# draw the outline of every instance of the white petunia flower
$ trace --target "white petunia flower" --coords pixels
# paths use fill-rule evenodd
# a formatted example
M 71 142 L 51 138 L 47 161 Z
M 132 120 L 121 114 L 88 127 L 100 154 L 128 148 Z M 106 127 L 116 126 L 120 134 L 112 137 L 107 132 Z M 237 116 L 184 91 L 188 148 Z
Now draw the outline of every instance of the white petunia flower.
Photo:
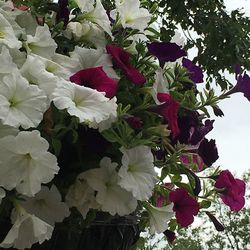
M 17 136 L 7 136 L 0 139 L 0 186 L 2 186 L 8 190 L 12 190 L 14 187 L 20 193 L 27 196 L 33 196 L 41 190 L 41 184 L 50 182 L 58 172 L 59 170 L 56 157 L 48 151 L 49 143 L 45 139 L 41 137 L 39 131 L 35 130 L 31 132 L 25 131 L 20 132 Z
M 42 186 L 41 191 L 34 196 L 36 197 L 32 197 L 28 198 L 28 196 L 25 201 L 20 201 L 21 206 L 24 207 L 27 212 L 36 216 L 40 219 L 53 226 L 55 225 L 55 222 L 61 222 L 67 217 L 70 215 L 69 209 L 66 203 L 62 202 L 61 195 L 55 185 L 51 185 L 53 186 L 50 189 L 46 186 Z
M 81 174 L 81 178 L 87 181 L 89 186 L 97 192 L 96 196 L 96 200 L 101 206 L 101 210 L 105 212 L 109 212 L 112 216 L 113 215 L 117 214 L 121 216 L 127 215 L 131 213 L 136 209 L 137 205 L 137 200 L 133 197 L 131 193 L 120 187 L 118 184 L 119 177 L 116 171 L 117 163 L 112 163 L 110 158 L 104 157 L 100 163 L 100 168 L 91 169 Z
M 16 37 L 15 33 L 12 26 L 4 16 L 1 12 L 0 15 L 0 44 L 4 44 L 10 48 L 17 48 L 17 49 L 21 48 L 22 44 Z
M 2 201 L 2 200 L 5 196 L 6 194 L 4 189 L 0 188 L 0 205 Z
M 111 26 L 110 21 L 106 12 L 106 11 L 103 6 L 100 0 L 96 0 L 96 5 L 94 9 L 86 14 L 84 16 L 85 19 L 90 21 L 98 25 L 112 38 L 113 36 L 111 30 Z
M 14 32 L 16 38 L 23 36 L 25 34 L 24 29 L 21 28 L 16 21 L 16 17 L 22 13 L 22 11 L 16 9 L 15 11 L 11 10 L 4 10 L 0 8 L 0 12 L 9 23 L 11 26 Z
M 36 85 L 46 93 L 47 97 L 51 100 L 51 96 L 55 88 L 60 86 L 60 81 L 61 81 L 60 77 L 64 77 L 68 79 L 71 74 L 70 72 L 58 64 L 54 62 L 33 54 L 27 56 L 27 59 L 20 70 L 21 74 L 28 80 L 30 84 L 32 84 Z
M 76 40 L 74 41 L 79 41 L 83 36 L 87 35 L 90 30 L 90 25 L 86 22 L 87 23 L 73 22 L 73 21 L 68 23 L 66 29 L 64 33 L 65 36 L 70 39 L 74 38 Z
M 144 146 L 139 146 L 129 149 L 122 148 L 120 149 L 123 154 L 122 161 L 122 166 L 117 174 L 120 176 L 119 185 L 128 191 L 132 192 L 133 196 L 138 200 L 142 200 L 143 201 L 148 199 L 151 197 L 156 180 L 156 173 L 154 169 L 153 158 L 150 147 Z
M 63 81 L 61 87 L 54 90 L 53 97 L 53 101 L 56 107 L 60 110 L 68 109 L 66 110 L 71 116 L 75 116 L 79 118 L 80 123 L 85 122 L 91 126 L 92 123 L 96 125 L 109 118 L 111 115 L 116 113 L 117 105 L 114 101 L 114 99 L 110 99 L 105 97 L 103 93 L 97 91 L 86 87 L 77 85 L 71 82 Z
M 49 240 L 51 238 L 53 230 L 53 227 L 40 219 L 34 215 L 28 213 L 24 211 L 21 211 L 23 212 L 18 214 L 14 224 L 3 241 L 0 245 L 0 247 L 7 248 L 14 247 L 14 248 L 23 250 L 27 248 L 31 248 L 31 246 L 35 243 L 39 242 L 41 245 L 45 240 Z
M 71 185 L 66 196 L 66 202 L 69 206 L 70 207 L 76 207 L 83 217 L 85 219 L 88 212 L 91 208 L 94 209 L 99 209 L 101 205 L 96 202 L 95 193 L 94 189 L 93 189 L 89 186 L 85 180 L 81 179 L 81 174 L 80 174 L 73 185 Z
M 149 22 L 151 18 L 151 15 L 146 8 L 140 8 L 140 1 L 138 0 L 128 0 L 124 1 L 116 0 L 116 9 L 111 11 L 111 16 L 115 21 L 116 19 L 116 15 L 119 14 L 120 21 L 123 27 L 124 28 L 128 28 L 137 29 L 141 31 L 145 31 L 143 30 L 148 26 L 148 22 Z
M 173 204 L 161 207 L 156 207 L 147 202 L 144 202 L 143 205 L 146 209 L 149 215 L 150 231 L 151 234 L 157 233 L 161 233 L 168 229 L 168 223 L 170 220 L 174 215 L 174 213 L 172 209 L 173 208 Z
M 21 126 L 25 129 L 32 127 L 37 127 L 42 120 L 44 112 L 47 110 L 48 106 L 47 98 L 44 92 L 37 87 L 38 86 L 30 85 L 29 84 L 26 79 L 21 76 L 20 73 L 16 74 L 6 75 L 0 83 L 0 103 L 1 107 L 0 112 L 0 119 L 4 125 L 9 125 L 15 127 Z
M 36 29 L 36 31 L 35 36 L 29 35 L 27 35 L 27 40 L 25 43 L 28 54 L 33 53 L 49 59 L 55 54 L 55 49 L 56 51 L 57 46 L 56 42 L 52 39 L 51 34 L 49 28 L 47 24 L 43 25 L 45 26 L 38 26 Z
M 64 33 L 65 36 L 70 39 L 74 38 L 75 41 L 83 41 L 92 43 L 95 47 L 104 47 L 107 43 L 103 29 L 98 25 L 89 21 L 85 20 L 81 22 L 72 22 L 68 23 L 67 27 Z
M 70 58 L 71 56 L 72 60 L 78 62 L 75 66 L 74 71 L 76 72 L 82 69 L 90 68 L 95 67 L 102 66 L 106 74 L 111 78 L 119 80 L 119 78 L 116 73 L 113 67 L 112 61 L 110 55 L 109 55 L 105 52 L 103 48 L 94 49 L 84 48 L 77 46 L 76 46 L 73 52 L 70 53 Z

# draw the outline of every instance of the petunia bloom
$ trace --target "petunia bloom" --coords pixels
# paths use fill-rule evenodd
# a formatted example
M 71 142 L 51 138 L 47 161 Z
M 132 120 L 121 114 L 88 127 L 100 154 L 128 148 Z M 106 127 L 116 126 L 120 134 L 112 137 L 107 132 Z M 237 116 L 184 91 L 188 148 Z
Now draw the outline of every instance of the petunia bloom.
M 169 200 L 174 203 L 173 210 L 176 214 L 176 218 L 178 225 L 179 223 L 182 227 L 186 227 L 194 222 L 194 215 L 197 215 L 199 210 L 199 205 L 197 201 L 192 197 L 189 194 L 184 188 L 179 188 L 174 191 L 171 191 L 169 195 Z
M 24 207 L 27 212 L 36 216 L 40 219 L 52 226 L 54 226 L 56 221 L 57 222 L 61 222 L 65 219 L 64 218 L 69 216 L 70 214 L 68 206 L 63 202 L 62 201 L 61 195 L 55 185 L 51 185 L 53 186 L 49 189 L 47 186 L 42 186 L 41 191 L 34 196 L 36 197 L 29 197 L 25 198 L 25 201 L 20 201 L 21 206 Z
M 147 44 L 147 48 L 148 48 L 150 54 L 158 58 L 158 59 L 160 63 L 161 67 L 163 67 L 165 62 L 174 62 L 179 58 L 185 56 L 186 56 L 186 52 L 179 47 L 176 43 L 166 42 L 153 42 L 149 44 Z
M 150 111 L 157 113 L 162 116 L 164 117 L 164 118 L 168 123 L 170 129 L 173 135 L 173 138 L 175 138 L 180 132 L 177 121 L 177 116 L 180 104 L 172 98 L 170 94 L 166 93 L 158 93 L 157 96 L 158 99 L 162 104 L 159 105 L 150 109 Z
M 14 210 L 13 217 L 12 215 L 12 220 L 15 218 L 14 224 L 8 233 L 3 241 L 1 242 L 0 247 L 7 248 L 13 247 L 21 250 L 29 248 L 35 243 L 39 242 L 40 245 L 46 240 L 48 240 L 52 237 L 53 227 L 34 215 L 26 212 L 25 209 L 18 205 L 18 209 Z
M 77 178 L 74 184 L 69 187 L 68 192 L 65 198 L 67 203 L 69 207 L 76 207 L 77 209 L 81 214 L 84 219 L 86 218 L 87 214 L 91 208 L 94 209 L 98 209 L 102 206 L 101 205 L 97 203 L 95 196 L 95 190 L 90 187 L 85 180 L 81 179 L 81 173 Z
M 122 159 L 122 165 L 118 173 L 119 177 L 121 178 L 118 183 L 121 187 L 128 191 L 132 192 L 133 196 L 138 200 L 142 200 L 143 201 L 149 199 L 152 195 L 153 190 L 156 180 L 156 173 L 154 169 L 153 158 L 150 147 L 140 145 L 130 149 L 121 148 L 120 150 L 123 154 Z
M 215 186 L 215 187 L 220 189 L 224 189 L 221 194 L 220 196 L 222 200 L 225 204 L 229 206 L 232 211 L 238 211 L 243 207 L 245 203 L 245 199 L 244 198 L 246 186 L 245 182 L 239 179 L 235 179 L 229 170 L 225 170 L 221 171 L 219 176 L 216 181 Z
M 136 210 L 137 204 L 137 200 L 133 197 L 132 193 L 131 193 L 124 189 L 118 184 L 119 178 L 118 173 L 117 175 L 116 169 L 118 164 L 114 162 L 111 162 L 111 158 L 105 157 L 100 161 L 100 168 L 96 168 L 83 172 L 80 176 L 81 179 L 85 180 L 88 184 L 93 190 L 97 191 L 96 196 L 96 200 L 100 205 L 103 212 L 108 212 L 112 215 L 117 214 L 121 216 L 127 215 L 131 213 Z
M 9 190 L 15 188 L 18 192 L 27 196 L 33 196 L 41 190 L 41 184 L 50 182 L 58 172 L 59 170 L 56 157 L 48 151 L 49 143 L 45 139 L 41 137 L 39 131 L 34 130 L 32 131 L 22 131 L 16 136 L 9 135 L 0 139 L 0 178 L 0 185 Z
M 109 98 L 111 98 L 115 96 L 117 89 L 117 82 L 111 78 L 107 76 L 107 75 L 102 68 L 103 67 L 96 67 L 94 68 L 89 68 L 80 70 L 70 77 L 70 81 L 82 86 L 89 87 L 95 89 L 100 92 L 106 92 L 105 96 Z
M 183 58 L 182 61 L 182 65 L 188 70 L 189 74 L 189 78 L 195 83 L 202 83 L 203 81 L 203 73 L 200 67 L 196 66 L 192 61 L 186 58 Z
M 218 155 L 218 151 L 215 142 L 216 141 L 212 139 L 208 141 L 208 139 L 204 138 L 201 142 L 198 149 L 198 153 L 201 157 L 203 161 L 208 167 L 212 165 L 219 157 Z
M 149 219 L 150 231 L 151 234 L 157 233 L 161 233 L 168 229 L 168 223 L 173 216 L 174 214 L 172 208 L 173 210 L 173 205 L 171 204 L 158 208 L 160 207 L 156 207 L 147 202 L 143 202 L 143 205 L 147 211 L 149 215 Z
M 110 44 L 106 46 L 107 53 L 111 55 L 116 66 L 120 68 L 124 73 L 126 77 L 136 85 L 140 85 L 144 83 L 146 80 L 142 73 L 139 72 L 130 62 L 130 54 L 123 49 L 115 45 Z
M 116 20 L 117 15 L 118 16 L 120 21 L 123 28 L 128 28 L 137 29 L 143 32 L 145 28 L 147 28 L 149 22 L 151 18 L 151 15 L 148 10 L 144 8 L 140 8 L 140 1 L 138 0 L 128 0 L 124 1 L 116 1 L 116 9 L 112 10 L 110 14 L 113 19 Z
M 66 109 L 68 113 L 72 116 L 78 117 L 80 122 L 85 122 L 88 126 L 98 128 L 101 122 L 108 120 L 113 117 L 116 117 L 116 112 L 117 106 L 115 97 L 111 99 L 105 97 L 104 94 L 90 88 L 82 86 L 77 85 L 66 81 L 62 81 L 62 87 L 56 88 L 53 94 L 53 101 L 56 107 L 60 110 Z
M 247 98 L 249 102 L 250 100 L 250 77 L 249 75 L 245 73 L 242 77 L 242 75 L 239 75 L 237 78 L 237 84 L 226 94 L 231 94 L 239 92 L 243 93 L 246 98 Z

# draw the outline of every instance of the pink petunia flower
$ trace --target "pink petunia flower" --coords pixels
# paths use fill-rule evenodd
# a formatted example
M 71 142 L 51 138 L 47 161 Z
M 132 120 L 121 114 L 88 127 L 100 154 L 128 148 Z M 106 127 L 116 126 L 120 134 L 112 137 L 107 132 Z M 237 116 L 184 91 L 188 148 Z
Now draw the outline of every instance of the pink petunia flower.
M 100 92 L 106 92 L 105 96 L 109 98 L 111 98 L 115 96 L 117 89 L 117 82 L 111 78 L 107 76 L 107 75 L 102 68 L 103 67 L 95 67 L 93 68 L 89 68 L 80 70 L 70 77 L 70 81 L 82 86 L 89 87 L 93 89 L 95 89 Z
M 111 55 L 115 65 L 123 71 L 126 77 L 136 85 L 140 85 L 144 83 L 145 83 L 146 80 L 142 73 L 139 72 L 130 62 L 130 54 L 123 49 L 115 45 L 110 44 L 106 46 L 107 53 Z
M 245 199 L 244 197 L 245 193 L 246 185 L 244 181 L 239 179 L 235 179 L 229 170 L 225 170 L 221 171 L 219 176 L 216 181 L 215 186 L 215 187 L 220 189 L 224 189 L 220 196 L 223 202 L 230 207 L 231 211 L 238 211 L 242 208 L 243 208 L 245 203 Z
M 176 214 L 176 218 L 178 225 L 179 223 L 182 227 L 186 227 L 194 222 L 194 215 L 197 215 L 199 210 L 199 205 L 197 201 L 192 197 L 189 194 L 184 188 L 179 188 L 174 191 L 170 192 L 169 199 L 170 201 L 174 203 L 173 210 Z

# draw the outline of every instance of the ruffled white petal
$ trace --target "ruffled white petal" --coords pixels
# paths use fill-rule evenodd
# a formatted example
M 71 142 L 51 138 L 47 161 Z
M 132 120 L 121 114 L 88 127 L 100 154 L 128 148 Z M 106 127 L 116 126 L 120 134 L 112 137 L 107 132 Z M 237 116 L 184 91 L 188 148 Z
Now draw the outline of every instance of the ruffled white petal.
M 26 131 L 22 131 L 16 136 L 7 136 L 0 139 L 0 185 L 9 190 L 16 188 L 18 192 L 27 196 L 33 196 L 40 191 L 42 183 L 48 183 L 53 179 L 54 175 L 58 173 L 59 169 L 56 157 L 47 151 L 49 147 L 48 141 L 41 137 L 39 131 L 34 131 L 30 132 Z
M 72 116 L 78 117 L 80 122 L 83 122 L 91 125 L 92 123 L 95 125 L 100 123 L 105 120 L 109 119 L 110 115 L 116 114 L 117 105 L 114 99 L 110 99 L 105 97 L 103 93 L 97 91 L 86 87 L 77 85 L 63 80 L 61 87 L 56 89 L 53 94 L 53 101 L 56 107 L 60 110 L 66 109 L 68 113 Z
M 42 120 L 44 112 L 48 109 L 48 101 L 44 91 L 40 90 L 37 86 L 29 85 L 26 79 L 19 74 L 12 74 L 10 75 L 6 75 L 0 83 L 0 103 L 1 107 L 0 112 L 0 119 L 4 125 L 9 125 L 15 127 L 21 126 L 25 129 L 32 127 L 37 127 Z
M 49 188 L 45 186 L 42 186 L 42 188 L 40 192 L 35 195 L 35 197 L 28 198 L 30 197 L 25 198 L 25 201 L 20 202 L 21 206 L 25 208 L 25 209 L 28 213 L 33 214 L 47 223 L 53 226 L 54 226 L 55 222 L 62 222 L 64 218 L 68 217 L 70 214 L 68 206 L 63 202 L 62 201 L 61 195 L 55 185 L 51 185 L 53 186 L 49 190 Z
M 21 215 L 18 215 L 16 220 L 14 224 L 3 241 L 0 245 L 1 247 L 6 248 L 13 247 L 17 249 L 22 249 L 30 248 L 33 244 L 39 242 L 41 245 L 45 240 L 49 240 L 51 238 L 53 230 L 53 227 L 35 216 L 27 213 L 25 213 Z
M 119 177 L 116 171 L 117 163 L 112 163 L 110 158 L 104 157 L 100 163 L 100 168 L 91 169 L 81 174 L 81 178 L 87 181 L 89 186 L 97 192 L 96 196 L 96 200 L 101 206 L 102 211 L 108 212 L 112 215 L 117 214 L 121 216 L 128 215 L 136 209 L 137 205 L 137 200 L 133 197 L 131 193 L 120 187 L 118 184 Z
M 122 166 L 117 174 L 120 176 L 119 185 L 128 191 L 132 192 L 133 196 L 137 199 L 143 201 L 149 199 L 152 195 L 153 189 L 156 182 L 156 177 L 157 175 L 154 169 L 153 156 L 149 147 L 145 146 L 137 146 L 137 147 L 129 149 L 122 148 L 121 150 L 123 154 L 122 161 Z

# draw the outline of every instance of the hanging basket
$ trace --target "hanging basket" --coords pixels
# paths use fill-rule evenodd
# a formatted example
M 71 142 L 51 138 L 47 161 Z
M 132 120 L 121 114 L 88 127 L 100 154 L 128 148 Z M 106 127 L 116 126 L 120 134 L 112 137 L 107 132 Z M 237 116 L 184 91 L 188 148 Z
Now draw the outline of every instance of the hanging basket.
M 131 249 L 132 245 L 138 240 L 139 236 L 139 230 L 136 217 L 132 216 L 116 217 L 108 222 L 103 220 L 103 213 L 98 213 L 96 218 L 89 227 L 87 227 L 80 231 L 66 230 L 59 226 L 61 225 L 55 226 L 52 237 L 49 241 L 46 241 L 42 244 L 37 243 L 32 246 L 31 250 L 127 250 Z M 7 248 L 10 250 L 15 250 L 15 248 Z M 1 250 L 6 248 L 0 248 Z

